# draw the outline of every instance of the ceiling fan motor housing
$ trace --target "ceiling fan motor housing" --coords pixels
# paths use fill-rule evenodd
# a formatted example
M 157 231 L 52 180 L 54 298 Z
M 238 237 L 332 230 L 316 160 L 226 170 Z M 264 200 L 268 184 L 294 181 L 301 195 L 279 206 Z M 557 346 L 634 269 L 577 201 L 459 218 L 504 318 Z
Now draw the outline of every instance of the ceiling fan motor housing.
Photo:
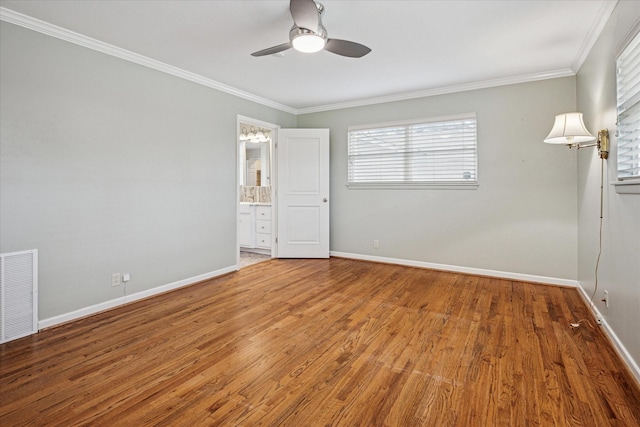
M 326 41 L 327 37 L 327 32 L 324 26 L 320 23 L 318 27 L 318 31 L 314 31 L 307 29 L 298 27 L 294 24 L 290 30 L 289 37 L 290 41 L 299 36 L 304 35 L 314 35 L 320 37 Z
M 313 0 L 290 0 L 290 10 L 294 23 L 289 33 L 289 42 L 258 51 L 251 54 L 253 56 L 264 56 L 278 53 L 293 47 L 296 50 L 305 53 L 313 53 L 324 49 L 337 55 L 355 58 L 359 58 L 369 53 L 371 49 L 361 44 L 345 40 L 333 39 L 329 39 L 326 28 L 322 25 L 322 15 L 325 9 L 322 4 Z

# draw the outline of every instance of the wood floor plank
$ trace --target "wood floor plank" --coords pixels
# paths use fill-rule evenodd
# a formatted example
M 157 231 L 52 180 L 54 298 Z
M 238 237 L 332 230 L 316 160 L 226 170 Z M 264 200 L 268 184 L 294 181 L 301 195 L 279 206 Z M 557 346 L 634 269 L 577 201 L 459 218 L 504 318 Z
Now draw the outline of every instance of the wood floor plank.
M 575 289 L 345 259 L 333 258 L 326 260 L 270 260 L 234 273 L 51 329 L 0 346 L 0 426 L 81 425 L 102 426 L 434 426 L 640 426 L 640 390 L 595 322 Z M 585 319 L 579 329 L 572 329 L 568 324 Z

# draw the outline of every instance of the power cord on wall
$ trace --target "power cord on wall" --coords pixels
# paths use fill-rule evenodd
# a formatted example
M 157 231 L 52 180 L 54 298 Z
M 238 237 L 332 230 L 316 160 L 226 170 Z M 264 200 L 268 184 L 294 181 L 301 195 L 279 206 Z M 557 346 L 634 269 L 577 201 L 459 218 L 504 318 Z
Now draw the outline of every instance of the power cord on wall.
M 602 253 L 602 243 L 603 221 L 604 179 L 604 165 L 605 161 L 601 157 L 600 191 L 600 206 L 599 229 L 599 245 L 595 268 L 595 279 L 594 290 L 589 301 L 591 310 L 595 310 L 595 306 L 594 299 L 598 289 L 598 280 L 599 266 Z M 589 326 L 593 328 L 590 322 L 586 319 L 582 319 L 569 325 L 573 329 L 577 329 L 585 321 Z
M 600 208 L 599 231 L 599 249 L 595 269 L 595 281 L 594 290 L 591 296 L 590 300 L 592 308 L 595 307 L 593 301 L 598 289 L 598 273 L 600 260 L 602 252 L 602 242 L 603 220 L 603 192 L 604 170 L 604 160 L 601 159 L 600 194 Z

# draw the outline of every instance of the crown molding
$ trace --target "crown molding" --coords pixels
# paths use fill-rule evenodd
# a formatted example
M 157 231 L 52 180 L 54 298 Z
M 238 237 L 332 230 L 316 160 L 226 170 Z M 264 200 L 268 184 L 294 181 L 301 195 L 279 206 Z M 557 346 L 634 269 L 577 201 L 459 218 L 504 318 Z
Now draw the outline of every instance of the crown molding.
M 238 89 L 185 70 L 124 49 L 92 38 L 43 21 L 11 10 L 0 6 L 0 20 L 26 28 L 109 55 L 159 71 L 214 89 L 291 114 L 297 114 L 297 110 L 293 108 L 259 96 Z
M 581 48 L 582 52 L 574 62 L 573 68 L 482 81 L 391 95 L 297 109 L 224 84 L 202 76 L 89 37 L 0 6 L 0 20 L 7 22 L 122 59 L 156 70 L 278 110 L 295 115 L 307 114 L 335 110 L 442 95 L 461 92 L 529 82 L 570 76 L 574 76 L 576 72 L 576 64 L 581 65 L 599 35 L 618 0 L 604 3 L 586 41 Z
M 601 6 L 596 17 L 583 42 L 578 53 L 571 66 L 572 69 L 576 74 L 582 66 L 586 59 L 605 27 L 619 0 L 614 0 L 612 1 L 604 1 Z
M 469 91 L 509 85 L 572 76 L 576 74 L 570 69 L 560 69 L 560 70 L 503 78 L 489 80 L 445 87 L 424 90 L 392 95 L 345 102 L 314 107 L 302 108 L 297 110 L 297 115 L 349 108 L 406 100 Z

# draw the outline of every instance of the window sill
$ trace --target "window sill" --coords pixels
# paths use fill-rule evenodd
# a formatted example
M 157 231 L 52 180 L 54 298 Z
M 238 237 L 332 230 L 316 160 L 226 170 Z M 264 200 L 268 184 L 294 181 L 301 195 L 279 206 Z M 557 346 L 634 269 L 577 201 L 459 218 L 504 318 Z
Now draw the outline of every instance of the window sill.
M 413 184 L 409 183 L 349 183 L 345 185 L 349 189 L 354 189 L 361 190 L 372 189 L 379 190 L 394 189 L 405 190 L 403 189 L 416 190 L 476 190 L 480 184 L 476 183 L 436 183 L 432 184 L 422 183 L 417 183 Z
M 631 181 L 620 181 L 610 182 L 615 187 L 616 193 L 621 194 L 640 194 L 640 180 L 635 180 Z

